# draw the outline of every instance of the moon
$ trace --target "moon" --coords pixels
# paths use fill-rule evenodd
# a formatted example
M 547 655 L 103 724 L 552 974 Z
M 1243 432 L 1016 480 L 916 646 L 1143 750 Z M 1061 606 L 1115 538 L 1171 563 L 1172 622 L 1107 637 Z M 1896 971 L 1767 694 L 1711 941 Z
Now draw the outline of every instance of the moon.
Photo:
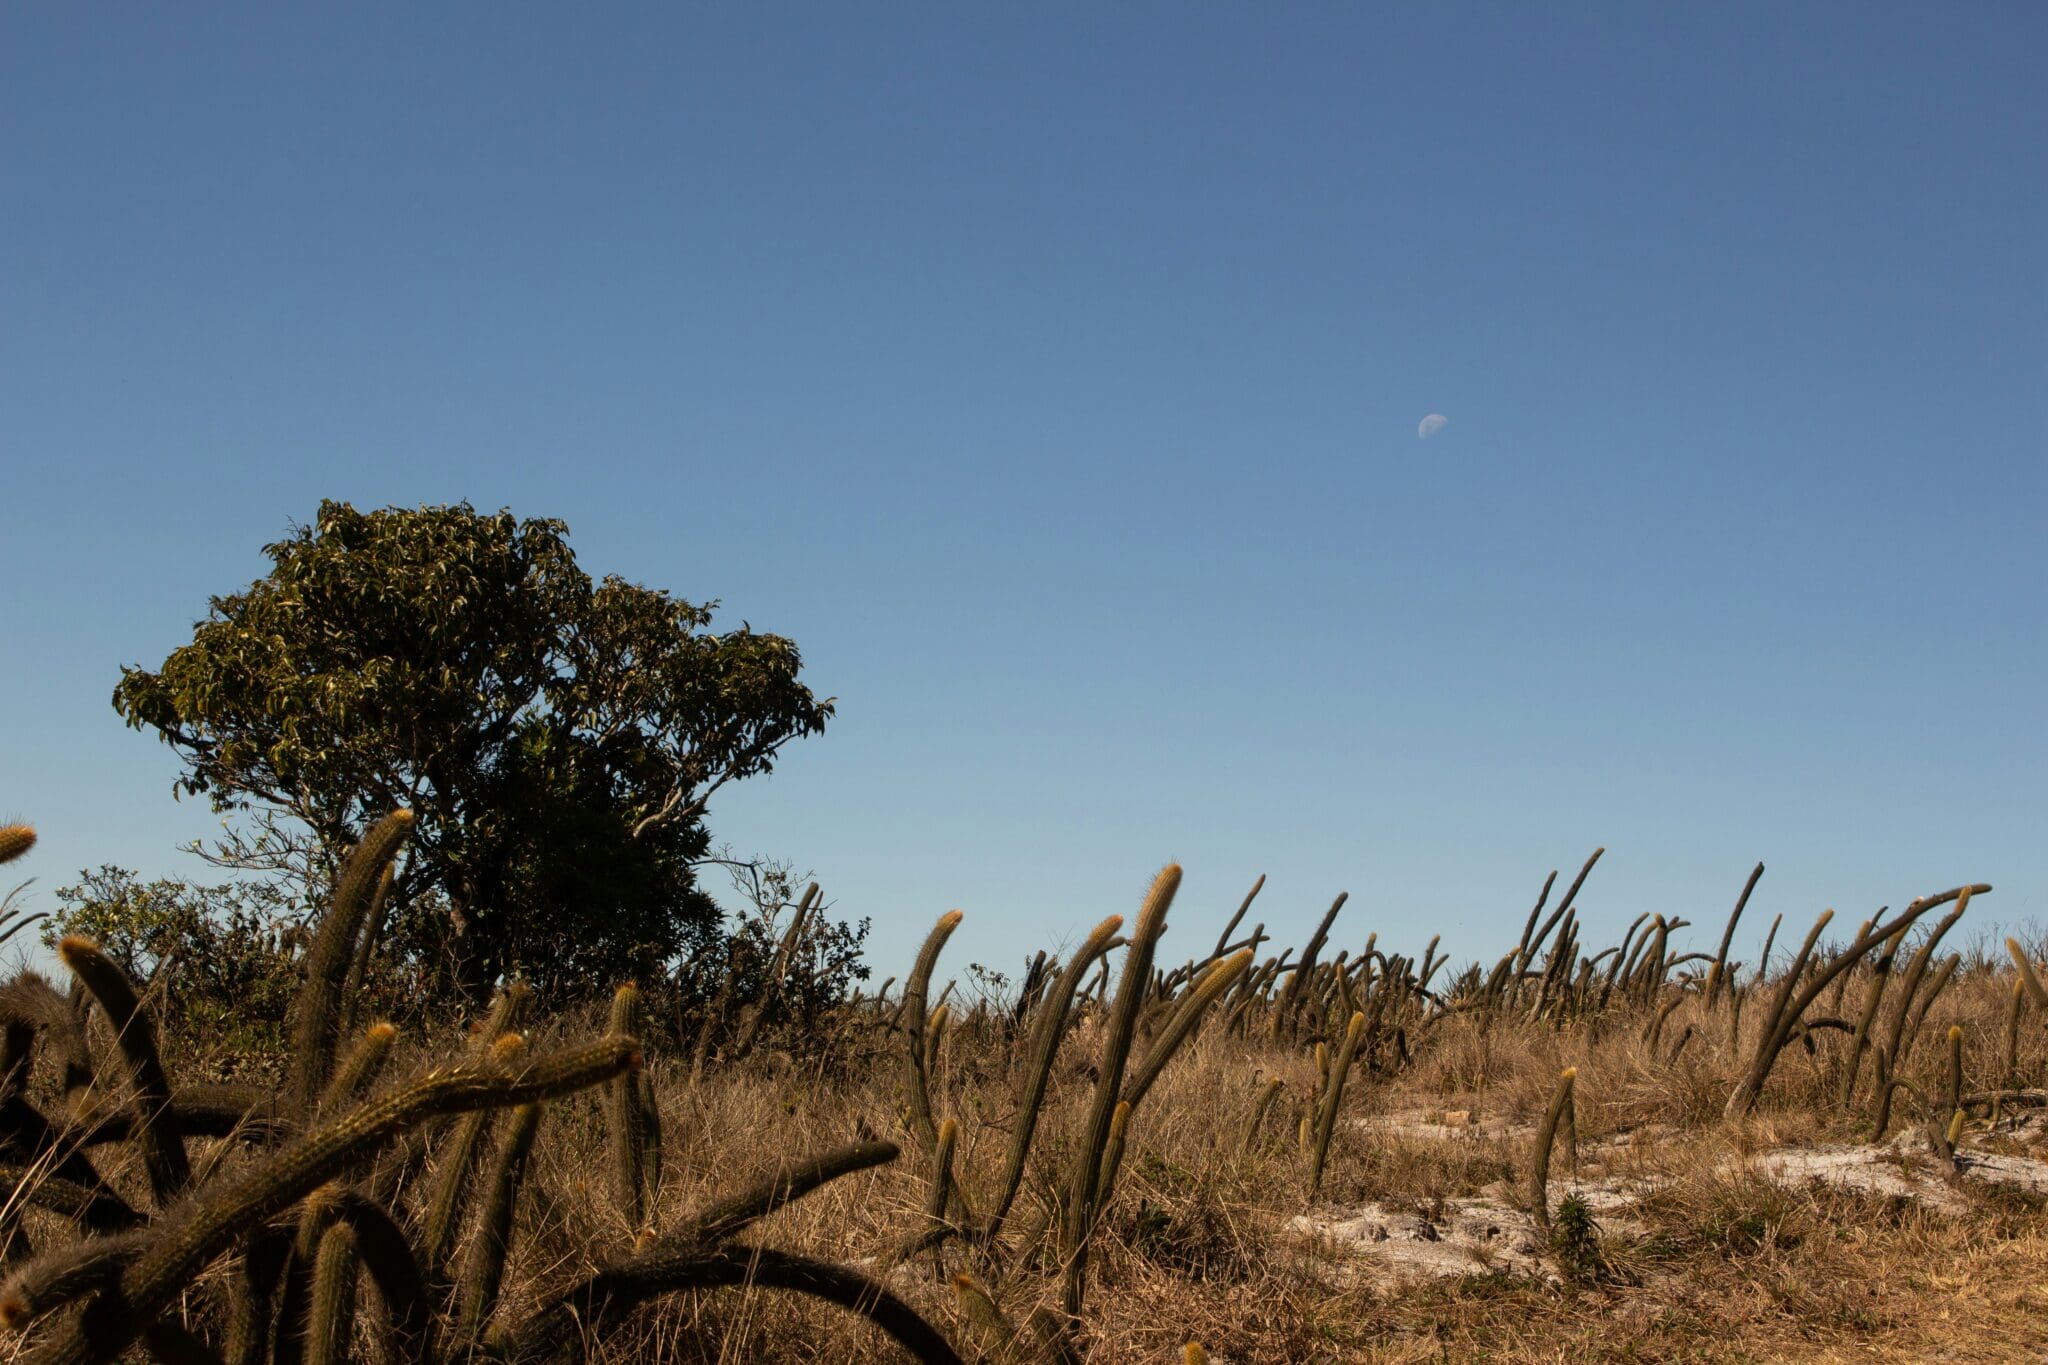
M 1446 427 L 1449 419 L 1440 413 L 1431 413 L 1420 421 L 1417 428 L 1418 438 L 1426 441 Z

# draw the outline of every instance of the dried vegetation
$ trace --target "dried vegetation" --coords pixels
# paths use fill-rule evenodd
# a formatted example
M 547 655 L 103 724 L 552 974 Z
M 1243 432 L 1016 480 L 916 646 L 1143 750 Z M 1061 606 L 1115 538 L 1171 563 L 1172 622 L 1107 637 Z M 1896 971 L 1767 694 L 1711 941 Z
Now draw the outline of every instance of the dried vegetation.
M 940 919 L 897 995 L 850 999 L 804 1033 L 779 1036 L 772 992 L 749 1004 L 725 1046 L 653 1037 L 628 984 L 603 1019 L 543 1021 L 515 983 L 471 1036 L 412 1038 L 353 1014 L 349 982 L 375 941 L 388 867 L 410 824 L 400 811 L 366 838 L 308 949 L 290 1072 L 275 1091 L 204 1083 L 159 1051 L 148 998 L 87 940 L 63 941 L 69 991 L 28 972 L 0 989 L 1 1328 L 38 1365 L 122 1357 L 244 1365 L 463 1359 L 1077 1361 L 2019 1359 L 2048 1339 L 2048 1123 L 2048 998 L 2026 945 L 1958 951 L 1953 932 L 1984 884 L 1928 895 L 1832 941 L 1824 915 L 1772 971 L 1727 958 L 1761 867 L 1748 879 L 1714 955 L 1680 950 L 1681 921 L 1645 915 L 1614 948 L 1583 945 L 1575 901 L 1599 853 L 1550 909 L 1551 883 L 1504 955 L 1452 973 L 1432 940 L 1419 959 L 1344 941 L 1341 896 L 1304 947 L 1272 955 L 1262 926 L 1240 933 L 1258 887 L 1200 960 L 1158 957 L 1180 871 L 1164 869 L 1130 920 L 1107 919 L 1061 960 L 1041 954 L 1008 998 L 964 1001 L 935 988 L 957 911 Z M 25 853 L 33 831 L 0 829 L 0 857 Z

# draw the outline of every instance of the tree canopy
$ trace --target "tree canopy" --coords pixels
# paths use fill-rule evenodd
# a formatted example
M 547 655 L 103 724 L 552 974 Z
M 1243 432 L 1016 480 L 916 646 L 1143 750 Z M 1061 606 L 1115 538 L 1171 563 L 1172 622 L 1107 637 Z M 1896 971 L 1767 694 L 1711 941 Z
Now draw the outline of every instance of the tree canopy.
M 834 708 L 802 683 L 796 644 L 749 628 L 712 633 L 713 602 L 700 605 L 610 576 L 596 583 L 578 567 L 563 522 L 480 513 L 467 504 L 363 511 L 329 500 L 313 523 L 264 548 L 273 569 L 241 592 L 211 599 L 209 614 L 156 671 L 126 666 L 112 701 L 131 727 L 155 729 L 186 763 L 177 788 L 257 819 L 214 851 L 216 860 L 319 878 L 380 814 L 402 805 L 416 812 L 413 852 L 393 891 L 392 945 L 440 980 L 473 990 L 506 973 L 609 982 L 671 962 L 716 932 L 717 910 L 696 885 L 691 866 L 709 847 L 702 815 L 722 785 L 769 771 L 789 740 L 822 731 Z

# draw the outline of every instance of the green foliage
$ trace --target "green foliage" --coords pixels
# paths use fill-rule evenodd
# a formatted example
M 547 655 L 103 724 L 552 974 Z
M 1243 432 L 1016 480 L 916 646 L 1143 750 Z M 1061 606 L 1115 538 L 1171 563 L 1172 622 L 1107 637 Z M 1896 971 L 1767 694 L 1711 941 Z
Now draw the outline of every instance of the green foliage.
M 1600 1246 L 1599 1230 L 1590 1206 L 1581 1194 L 1567 1194 L 1560 1202 L 1553 1217 L 1550 1238 L 1551 1250 L 1564 1277 L 1575 1283 L 1590 1283 L 1602 1278 L 1606 1269 Z
M 577 565 L 562 522 L 479 513 L 467 504 L 360 512 L 345 503 L 323 502 L 316 522 L 265 548 L 272 570 L 240 592 L 214 598 L 208 615 L 158 669 L 125 668 L 113 704 L 133 727 L 154 729 L 185 761 L 179 789 L 256 817 L 253 830 L 215 850 L 224 861 L 325 880 L 375 816 L 403 806 L 419 816 L 413 851 L 394 888 L 389 948 L 474 998 L 492 981 L 521 971 L 538 984 L 565 987 L 651 972 L 716 937 L 716 908 L 695 886 L 691 864 L 706 853 L 703 805 L 723 783 L 768 771 L 788 740 L 821 731 L 833 710 L 798 680 L 800 658 L 793 642 L 748 628 L 712 634 L 712 609 L 612 577 L 594 583 Z
M 745 907 L 725 922 L 719 936 L 677 964 L 674 972 L 645 1006 L 655 1026 L 668 1021 L 677 1040 L 698 1040 L 730 1061 L 750 1034 L 823 1061 L 834 1061 L 835 1045 L 846 1041 L 834 1025 L 838 1008 L 871 971 L 861 959 L 871 920 L 843 921 L 828 918 L 829 902 L 821 901 L 800 920 L 802 882 L 786 864 L 767 860 L 744 862 L 722 857 Z
M 300 984 L 300 965 L 307 939 L 291 902 L 273 883 L 248 881 L 205 886 L 172 877 L 143 882 L 130 870 L 104 865 L 57 891 L 58 907 L 42 926 L 43 941 L 51 947 L 68 934 L 89 938 L 131 978 L 146 983 L 155 994 L 154 1007 L 172 1037 L 205 1044 L 227 1070 L 274 1068 L 285 1052 L 287 1014 Z

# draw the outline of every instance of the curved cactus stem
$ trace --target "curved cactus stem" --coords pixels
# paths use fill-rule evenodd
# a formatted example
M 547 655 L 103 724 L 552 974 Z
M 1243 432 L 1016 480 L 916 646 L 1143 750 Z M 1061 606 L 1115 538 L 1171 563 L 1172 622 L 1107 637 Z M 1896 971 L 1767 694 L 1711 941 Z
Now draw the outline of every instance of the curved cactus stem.
M 301 1138 L 253 1168 L 223 1181 L 150 1237 L 148 1250 L 120 1276 L 118 1312 L 88 1315 L 23 1358 L 35 1365 L 76 1365 L 113 1360 L 201 1270 L 239 1238 L 421 1120 L 438 1115 L 528 1103 L 592 1086 L 639 1062 L 639 1045 L 632 1039 L 610 1038 L 535 1061 L 516 1074 L 471 1065 L 432 1072 L 406 1087 L 359 1107 Z
M 1561 1073 L 1543 1122 L 1536 1135 L 1532 1153 L 1529 1200 L 1531 1216 L 1539 1233 L 1547 1236 L 1550 1230 L 1550 1219 L 1548 1206 L 1548 1180 L 1552 1148 L 1560 1122 L 1572 1107 L 1577 1068 L 1567 1068 Z
M 345 1056 L 319 1101 L 318 1109 L 322 1112 L 330 1112 L 351 1102 L 373 1087 L 390 1055 L 398 1034 L 397 1028 L 389 1022 L 380 1022 L 370 1026 Z
M 1332 1061 L 1324 1083 L 1324 1093 L 1314 1129 L 1310 1182 L 1311 1196 L 1319 1188 L 1346 1080 L 1365 1030 L 1366 1022 L 1363 1013 L 1354 1013 L 1348 1023 L 1345 1035 Z
M 471 1243 L 461 1290 L 461 1306 L 457 1332 L 460 1341 L 479 1340 L 496 1307 L 508 1256 L 519 1189 L 543 1109 L 538 1102 L 517 1107 L 498 1148 L 476 1234 Z
M 415 822 L 412 811 L 400 808 L 386 815 L 370 828 L 343 866 L 329 906 L 306 954 L 304 982 L 294 1007 L 292 1061 L 286 1084 L 287 1101 L 294 1113 L 309 1113 L 325 1087 L 340 1036 L 343 990 L 379 881 Z
M 330 1223 L 320 1236 L 313 1263 L 310 1307 L 306 1332 L 305 1365 L 346 1365 L 353 1328 L 356 1291 L 359 1265 L 354 1231 L 346 1223 Z
M 392 1358 L 404 1365 L 431 1365 L 433 1308 L 424 1276 L 410 1242 L 389 1212 L 355 1190 L 341 1190 L 334 1198 L 330 1214 L 336 1224 L 345 1224 L 354 1234 L 355 1251 L 381 1303 L 386 1331 L 392 1343 Z
M 1205 1011 L 1249 969 L 1254 954 L 1247 949 L 1212 963 L 1178 1005 L 1173 1016 L 1157 1036 L 1145 1058 L 1133 1072 L 1125 1087 L 1124 1098 L 1134 1105 L 1141 1101 L 1179 1048 L 1193 1032 Z
M 59 942 L 58 952 L 68 967 L 105 1010 L 132 1073 L 135 1090 L 133 1111 L 134 1141 L 141 1150 L 153 1194 L 162 1208 L 191 1185 L 191 1167 L 171 1104 L 171 1088 L 157 1048 L 154 1027 L 125 973 L 90 940 L 70 935 Z
M 905 986 L 902 1020 L 906 1035 L 907 1055 L 905 1074 L 906 1101 L 911 1129 L 927 1149 L 937 1142 L 936 1124 L 930 1102 L 926 1066 L 926 1004 L 931 976 L 944 945 L 964 916 L 957 908 L 941 916 L 921 948 Z
M 1034 1017 L 1018 1117 L 1012 1127 L 999 1194 L 988 1221 L 983 1240 L 992 1242 L 999 1233 L 1021 1187 L 1026 1161 L 1058 1050 L 1082 979 L 1121 930 L 1123 918 L 1112 914 L 1093 929 L 1061 971 Z
M 632 1257 L 612 1264 L 544 1301 L 507 1339 L 502 1350 L 512 1362 L 550 1360 L 581 1341 L 601 1335 L 602 1329 L 639 1302 L 676 1289 L 734 1283 L 730 1280 L 698 1281 L 698 1267 L 723 1254 L 718 1245 L 759 1219 L 835 1179 L 894 1160 L 900 1148 L 889 1142 L 863 1141 L 782 1170 L 765 1182 L 710 1206 L 680 1226 L 642 1246 Z M 743 1249 L 742 1255 L 767 1254 Z
M 680 1256 L 663 1256 L 650 1251 L 626 1263 L 598 1273 L 580 1287 L 577 1297 L 589 1310 L 569 1320 L 569 1334 L 531 1330 L 542 1325 L 534 1318 L 501 1343 L 502 1355 L 516 1365 L 553 1359 L 566 1349 L 575 1349 L 575 1326 L 597 1338 L 635 1305 L 670 1292 L 746 1285 L 798 1292 L 830 1302 L 868 1319 L 923 1365 L 965 1365 L 949 1341 L 911 1306 L 880 1283 L 850 1267 L 786 1251 L 737 1245 L 694 1249 Z
M 644 1121 L 638 1094 L 638 1075 L 623 1073 L 607 1084 L 605 1100 L 606 1134 L 613 1198 L 630 1231 L 637 1232 L 645 1221 L 646 1193 Z M 629 1036 L 637 1033 L 639 993 L 637 986 L 630 983 L 620 986 L 615 992 L 610 1015 L 610 1032 Z
M 147 1220 L 109 1185 L 85 1185 L 46 1171 L 43 1167 L 0 1166 L 0 1203 L 9 1206 L 32 1204 L 71 1219 L 94 1232 L 117 1232 L 138 1226 Z
M 1140 910 L 1107 1026 L 1093 1100 L 1073 1162 L 1061 1248 L 1064 1264 L 1062 1303 L 1069 1320 L 1079 1313 L 1085 1276 L 1088 1242 L 1100 1210 L 1102 1155 L 1107 1145 L 1139 1015 L 1152 977 L 1152 959 L 1183 874 L 1178 864 L 1169 864 L 1157 875 Z
M 19 1264 L 0 1285 L 0 1326 L 19 1333 L 41 1317 L 85 1295 L 101 1291 L 117 1283 L 123 1271 L 141 1255 L 149 1240 L 149 1233 L 140 1229 L 63 1244 Z
M 1704 987 L 1705 1003 L 1710 1010 L 1715 1006 L 1719 993 L 1727 984 L 1727 954 L 1737 925 L 1756 886 L 1766 869 L 1760 860 L 1749 875 L 1727 922 Z

